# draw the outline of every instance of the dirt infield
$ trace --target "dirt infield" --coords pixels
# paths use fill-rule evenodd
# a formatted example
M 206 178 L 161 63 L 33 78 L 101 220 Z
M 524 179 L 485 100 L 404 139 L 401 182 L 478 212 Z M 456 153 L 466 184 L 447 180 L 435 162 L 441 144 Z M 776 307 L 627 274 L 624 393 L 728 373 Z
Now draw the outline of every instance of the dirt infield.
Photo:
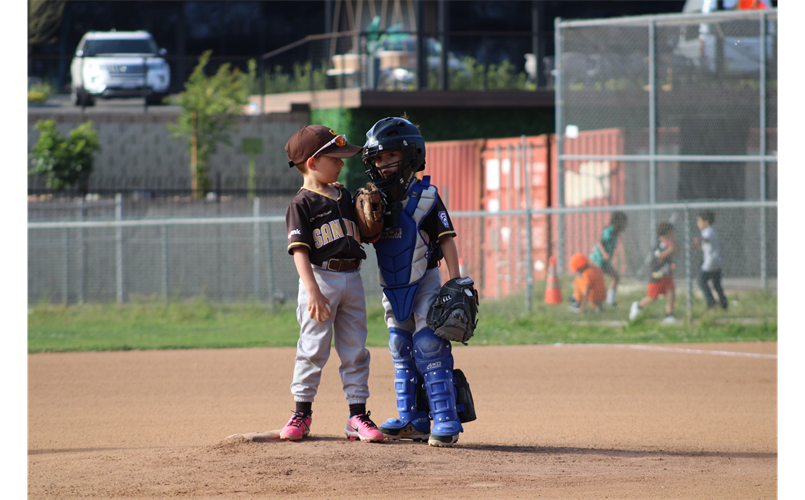
M 159 498 L 223 499 L 270 498 L 395 499 L 406 498 L 477 499 L 531 498 L 718 499 L 777 499 L 777 343 L 634 346 L 574 345 L 453 348 L 457 366 L 466 372 L 476 402 L 478 421 L 467 424 L 456 447 L 448 449 L 407 442 L 365 443 L 346 441 L 343 432 L 348 410 L 338 377 L 338 358 L 334 352 L 326 368 L 314 408 L 311 437 L 301 442 L 253 442 L 228 435 L 277 429 L 288 419 L 293 405 L 290 390 L 294 348 L 43 354 L 28 355 L 28 495 L 30 499 Z M 372 349 L 369 410 L 377 423 L 395 414 L 392 364 L 387 349 Z

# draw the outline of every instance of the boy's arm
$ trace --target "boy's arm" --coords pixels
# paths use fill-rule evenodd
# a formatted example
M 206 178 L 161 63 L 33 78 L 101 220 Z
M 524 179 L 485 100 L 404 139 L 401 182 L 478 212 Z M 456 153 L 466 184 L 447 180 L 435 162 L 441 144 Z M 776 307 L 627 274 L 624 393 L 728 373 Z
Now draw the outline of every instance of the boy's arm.
M 675 246 L 673 241 L 671 242 L 670 242 L 668 246 L 658 257 L 661 262 L 663 261 L 675 252 Z
M 579 312 L 583 313 L 585 311 L 585 307 L 590 291 L 591 286 L 587 283 L 586 282 L 583 288 L 583 292 L 581 296 L 581 300 L 579 302 Z
M 310 311 L 310 318 L 314 319 L 319 322 L 323 322 L 330 317 L 330 312 L 327 308 L 329 301 L 322 293 L 315 279 L 309 258 L 309 254 L 307 248 L 301 247 L 296 247 L 292 249 L 293 253 L 294 262 L 299 275 L 307 291 L 308 297 L 308 311 Z
M 459 265 L 457 248 L 452 236 L 444 236 L 439 240 L 440 247 L 446 264 L 448 268 L 449 275 L 449 279 L 452 279 L 461 277 Z

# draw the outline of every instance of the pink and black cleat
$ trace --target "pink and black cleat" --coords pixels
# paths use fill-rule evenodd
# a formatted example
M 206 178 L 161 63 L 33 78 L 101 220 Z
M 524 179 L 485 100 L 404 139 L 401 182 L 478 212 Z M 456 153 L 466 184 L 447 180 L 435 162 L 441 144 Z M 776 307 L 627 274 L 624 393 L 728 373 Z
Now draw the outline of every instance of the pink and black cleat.
M 371 413 L 367 412 L 366 414 L 357 415 L 350 417 L 346 426 L 345 431 L 346 437 L 352 440 L 360 440 L 364 442 L 383 442 L 384 436 L 369 417 Z
M 310 431 L 310 427 L 312 420 L 311 414 L 307 414 L 302 412 L 294 412 L 293 416 L 281 431 L 280 434 L 280 439 L 294 441 L 299 440 L 308 435 Z

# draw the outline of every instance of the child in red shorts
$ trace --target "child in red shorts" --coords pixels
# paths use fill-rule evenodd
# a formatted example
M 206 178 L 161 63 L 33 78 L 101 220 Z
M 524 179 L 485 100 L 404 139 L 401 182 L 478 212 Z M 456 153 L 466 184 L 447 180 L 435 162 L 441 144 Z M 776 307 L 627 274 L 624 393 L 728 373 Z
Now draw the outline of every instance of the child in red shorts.
M 647 291 L 647 296 L 639 301 L 633 303 L 630 310 L 629 319 L 634 320 L 643 310 L 647 306 L 656 300 L 658 296 L 663 295 L 667 298 L 666 309 L 666 317 L 663 323 L 672 324 L 676 322 L 673 315 L 675 294 L 675 287 L 673 277 L 674 264 L 673 259 L 675 251 L 674 240 L 674 225 L 666 221 L 657 225 L 658 241 L 654 251 L 651 277 Z

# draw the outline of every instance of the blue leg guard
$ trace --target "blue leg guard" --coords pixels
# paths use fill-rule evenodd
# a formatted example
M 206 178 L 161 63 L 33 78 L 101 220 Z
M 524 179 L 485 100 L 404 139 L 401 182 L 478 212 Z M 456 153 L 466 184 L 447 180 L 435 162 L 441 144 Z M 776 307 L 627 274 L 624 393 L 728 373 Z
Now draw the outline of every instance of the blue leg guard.
M 458 416 L 456 405 L 456 393 L 453 378 L 453 359 L 450 342 L 436 336 L 431 328 L 425 328 L 414 334 L 414 357 L 418 370 L 423 375 L 425 388 L 428 396 L 431 414 L 434 423 L 428 443 L 434 446 L 450 446 L 458 440 L 458 434 L 464 431 Z
M 408 331 L 390 327 L 389 344 L 390 351 L 395 368 L 395 391 L 397 395 L 397 407 L 399 414 L 399 418 L 390 418 L 379 428 L 385 437 L 393 440 L 400 439 L 426 440 L 429 436 L 430 430 L 430 422 L 428 415 L 427 408 L 418 408 L 416 401 L 416 384 L 421 383 L 412 354 L 412 335 Z

